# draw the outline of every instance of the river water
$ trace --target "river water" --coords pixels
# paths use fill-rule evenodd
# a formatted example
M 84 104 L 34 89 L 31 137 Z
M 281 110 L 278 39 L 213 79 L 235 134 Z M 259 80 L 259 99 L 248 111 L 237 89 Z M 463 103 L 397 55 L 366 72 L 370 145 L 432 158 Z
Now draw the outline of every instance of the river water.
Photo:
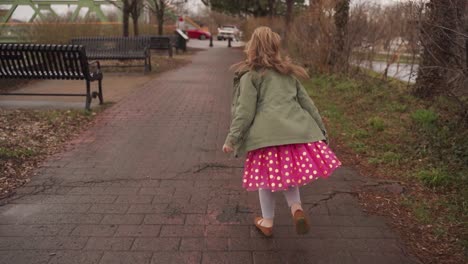
M 398 64 L 393 64 L 389 66 L 388 73 L 388 77 L 392 77 L 404 81 L 408 82 L 409 79 L 412 84 L 416 81 L 418 66 L 417 64 L 413 65 L 413 69 L 411 72 L 411 64 L 405 64 L 402 63 Z M 382 74 L 387 66 L 386 62 L 374 61 L 373 60 L 372 64 L 368 61 L 355 65 L 369 69 Z

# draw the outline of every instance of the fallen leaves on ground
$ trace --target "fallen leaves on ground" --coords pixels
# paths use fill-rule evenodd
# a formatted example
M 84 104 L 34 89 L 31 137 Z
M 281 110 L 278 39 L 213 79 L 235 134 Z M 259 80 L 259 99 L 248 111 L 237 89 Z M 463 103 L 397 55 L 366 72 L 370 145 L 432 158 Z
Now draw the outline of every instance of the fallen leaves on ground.
M 32 170 L 43 160 L 50 154 L 57 152 L 65 142 L 75 135 L 93 119 L 94 113 L 77 110 L 10 110 L 0 109 L 0 199 L 7 197 L 14 193 L 14 189 L 28 182 Z

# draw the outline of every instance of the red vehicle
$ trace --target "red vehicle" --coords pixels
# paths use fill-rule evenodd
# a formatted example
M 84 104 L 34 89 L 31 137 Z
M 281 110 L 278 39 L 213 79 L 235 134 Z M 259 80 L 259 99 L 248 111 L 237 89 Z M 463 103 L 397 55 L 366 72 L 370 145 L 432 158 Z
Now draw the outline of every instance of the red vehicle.
M 203 40 L 208 39 L 211 37 L 211 34 L 208 32 L 201 29 L 190 29 L 186 30 L 188 37 L 191 38 Z

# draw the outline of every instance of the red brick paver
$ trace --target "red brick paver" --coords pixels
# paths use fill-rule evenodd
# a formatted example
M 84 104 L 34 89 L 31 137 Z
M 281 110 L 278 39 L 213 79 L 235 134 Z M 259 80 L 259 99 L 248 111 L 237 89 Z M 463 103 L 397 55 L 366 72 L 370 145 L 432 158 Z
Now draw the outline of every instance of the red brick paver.
M 306 236 L 295 236 L 291 218 L 282 197 L 278 196 L 277 218 L 274 238 L 264 239 L 253 227 L 251 219 L 260 212 L 256 193 L 248 193 L 241 189 L 241 160 L 233 160 L 220 152 L 229 122 L 232 73 L 226 71 L 229 65 L 240 59 L 240 50 L 217 48 L 198 53 L 190 65 L 162 75 L 103 113 L 97 120 L 97 124 L 81 135 L 68 150 L 50 159 L 27 186 L 19 190 L 17 195 L 5 205 L 0 207 L 0 264 L 71 263 L 101 264 L 234 263 L 292 263 L 418 263 L 407 255 L 398 238 L 385 224 L 385 219 L 364 214 L 352 194 L 353 187 L 362 183 L 363 179 L 349 168 L 341 168 L 329 181 L 319 181 L 302 189 L 302 199 L 311 217 L 312 231 Z

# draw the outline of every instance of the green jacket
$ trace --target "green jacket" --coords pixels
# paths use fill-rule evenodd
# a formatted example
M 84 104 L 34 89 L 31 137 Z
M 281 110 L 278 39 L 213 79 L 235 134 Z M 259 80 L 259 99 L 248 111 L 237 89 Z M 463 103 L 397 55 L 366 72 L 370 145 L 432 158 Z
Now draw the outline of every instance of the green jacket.
M 234 91 L 231 111 L 232 119 L 229 133 L 224 144 L 232 146 L 235 150 L 235 156 L 242 155 L 249 151 L 270 146 L 313 142 L 321 140 L 328 140 L 327 133 L 317 109 L 302 85 L 296 78 L 280 74 L 273 70 L 265 70 L 263 73 L 252 71 L 237 75 L 234 79 Z

